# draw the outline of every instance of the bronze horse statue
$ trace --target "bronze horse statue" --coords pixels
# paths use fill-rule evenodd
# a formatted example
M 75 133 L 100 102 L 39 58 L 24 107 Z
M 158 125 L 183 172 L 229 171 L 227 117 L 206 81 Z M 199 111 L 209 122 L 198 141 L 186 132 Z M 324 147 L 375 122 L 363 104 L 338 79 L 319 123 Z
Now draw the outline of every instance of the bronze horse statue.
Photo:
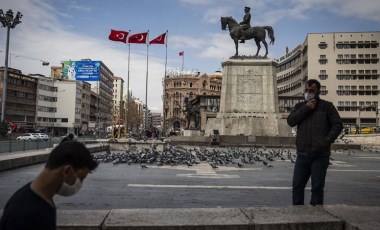
M 265 30 L 269 31 L 268 32 L 268 35 L 270 39 L 270 44 L 274 44 L 275 39 L 274 34 L 273 28 L 270 26 L 265 26 L 261 27 L 259 26 L 251 27 L 243 31 L 237 21 L 231 17 L 221 17 L 221 24 L 222 30 L 226 30 L 227 25 L 230 32 L 231 37 L 234 41 L 236 50 L 235 57 L 238 56 L 238 41 L 242 39 L 243 37 L 243 32 L 244 34 L 244 38 L 245 40 L 249 40 L 253 38 L 255 40 L 257 47 L 257 52 L 255 56 L 257 57 L 261 47 L 259 42 L 262 42 L 266 48 L 266 52 L 264 57 L 266 58 L 268 53 L 268 46 L 266 40 L 265 42 L 266 34 Z

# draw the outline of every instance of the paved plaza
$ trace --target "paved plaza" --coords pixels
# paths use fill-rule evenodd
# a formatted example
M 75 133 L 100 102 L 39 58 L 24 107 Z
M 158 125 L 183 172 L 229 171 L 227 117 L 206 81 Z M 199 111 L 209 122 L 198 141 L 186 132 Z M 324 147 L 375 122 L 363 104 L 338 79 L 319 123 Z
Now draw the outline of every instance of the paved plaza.
M 101 163 L 94 173 L 88 176 L 80 192 L 76 195 L 68 198 L 56 196 L 56 206 L 60 209 L 70 210 L 149 208 L 199 208 L 273 206 L 286 206 L 291 204 L 291 182 L 294 164 L 288 160 L 278 160 L 271 162 L 274 167 L 267 167 L 259 162 L 252 164 L 245 164 L 240 169 L 237 164 L 224 166 L 218 165 L 218 169 L 213 169 L 208 163 L 204 162 L 190 167 L 186 165 L 170 166 L 156 166 L 147 164 L 147 168 L 142 169 L 139 164 L 119 164 L 115 166 L 111 163 Z M 338 204 L 380 206 L 380 153 L 356 150 L 349 153 L 345 151 L 333 152 L 331 164 L 328 170 L 325 192 L 325 204 L 332 205 Z M 3 209 L 10 196 L 20 187 L 32 179 L 41 171 L 43 164 L 39 164 L 11 170 L 0 172 L 0 209 Z M 305 203 L 309 203 L 310 193 L 309 187 L 306 192 L 306 198 Z

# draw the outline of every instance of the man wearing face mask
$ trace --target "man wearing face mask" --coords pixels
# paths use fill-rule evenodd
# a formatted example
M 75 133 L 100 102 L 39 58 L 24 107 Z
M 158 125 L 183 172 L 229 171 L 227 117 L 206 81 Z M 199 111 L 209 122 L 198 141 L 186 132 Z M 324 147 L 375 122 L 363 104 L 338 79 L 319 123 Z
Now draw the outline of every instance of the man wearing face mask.
M 292 127 L 297 126 L 296 149 L 297 147 L 297 159 L 295 164 L 292 185 L 292 195 L 293 205 L 304 205 L 304 190 L 309 179 L 311 176 L 311 196 L 310 205 L 323 205 L 325 180 L 330 157 L 331 153 L 330 149 L 331 145 L 342 131 L 343 125 L 338 112 L 332 103 L 319 98 L 320 90 L 321 87 L 320 82 L 314 79 L 311 79 L 306 82 L 304 91 L 305 101 L 295 105 L 287 119 L 287 123 Z
M 43 229 L 45 230 L 56 229 L 56 208 L 53 199 L 54 195 L 69 196 L 73 195 L 79 191 L 84 180 L 89 172 L 90 173 L 99 165 L 93 159 L 88 149 L 82 143 L 74 141 L 67 141 L 60 144 L 52 150 L 45 166 L 41 173 L 33 180 L 18 190 L 10 199 L 7 203 L 0 221 L 0 230 L 17 229 Z

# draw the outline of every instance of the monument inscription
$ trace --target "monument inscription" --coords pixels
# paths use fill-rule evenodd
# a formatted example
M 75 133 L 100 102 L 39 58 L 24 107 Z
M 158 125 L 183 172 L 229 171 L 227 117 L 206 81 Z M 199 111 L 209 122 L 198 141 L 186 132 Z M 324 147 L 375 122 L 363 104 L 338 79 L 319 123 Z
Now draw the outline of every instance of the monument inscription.
M 250 94 L 261 93 L 263 92 L 262 87 L 262 76 L 260 75 L 238 75 L 237 78 L 237 88 L 240 90 L 237 90 L 237 94 L 244 94 L 248 93 Z

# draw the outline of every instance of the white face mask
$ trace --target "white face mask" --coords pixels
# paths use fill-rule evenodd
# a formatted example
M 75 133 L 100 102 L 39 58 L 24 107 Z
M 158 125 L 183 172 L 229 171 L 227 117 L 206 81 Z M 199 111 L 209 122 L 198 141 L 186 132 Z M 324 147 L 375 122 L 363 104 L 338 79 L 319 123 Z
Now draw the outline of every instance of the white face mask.
M 72 185 L 67 184 L 64 180 L 64 182 L 61 187 L 57 194 L 63 196 L 71 196 L 78 192 L 82 186 L 82 181 L 76 176 L 77 178 L 74 184 Z
M 310 100 L 314 99 L 316 94 L 314 93 L 304 93 L 304 96 L 306 101 L 310 101 Z

